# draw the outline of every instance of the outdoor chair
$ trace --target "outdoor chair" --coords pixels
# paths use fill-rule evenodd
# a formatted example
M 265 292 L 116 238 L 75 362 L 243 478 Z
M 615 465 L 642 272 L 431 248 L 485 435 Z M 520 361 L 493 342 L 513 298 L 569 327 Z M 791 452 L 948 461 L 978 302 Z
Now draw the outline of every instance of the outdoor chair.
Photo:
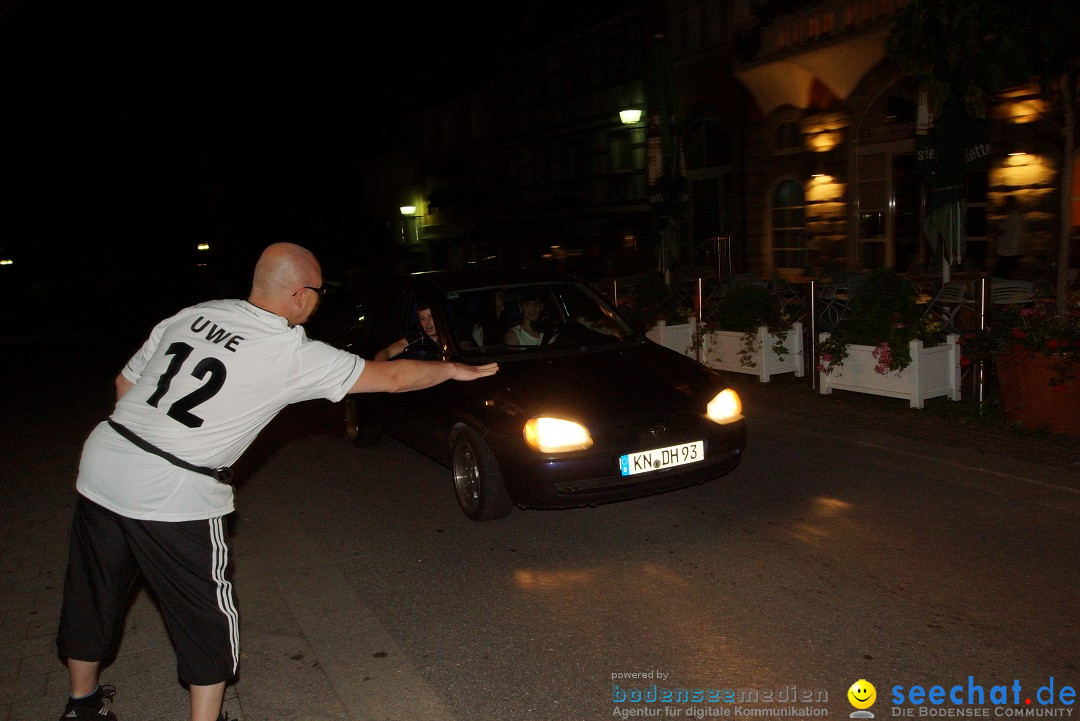
M 719 279 L 706 279 L 703 283 L 702 287 L 701 310 L 701 316 L 703 321 L 708 321 L 712 319 L 722 299 L 727 296 L 730 288 L 729 284 Z
M 1032 286 L 1033 294 L 1036 302 L 1050 304 L 1056 303 L 1056 291 L 1054 286 L 1050 281 L 1044 280 L 1034 280 Z
M 991 278 L 990 302 L 994 305 L 1033 305 L 1036 301 L 1034 290 L 1034 285 L 1031 281 L 996 278 Z
M 970 297 L 968 282 L 962 281 L 951 281 L 946 283 L 928 304 L 923 317 L 929 320 L 939 321 L 947 332 L 960 332 L 958 327 L 957 318 L 963 309 L 974 311 L 973 301 Z
M 806 305 L 801 296 L 783 276 L 775 276 L 770 282 L 769 287 L 770 293 L 776 300 L 782 312 L 786 312 L 791 315 L 794 321 L 801 321 L 806 311 Z
M 1035 306 L 1036 301 L 1032 281 L 1001 279 L 1003 278 L 991 278 L 990 300 L 991 308 L 999 310 L 1009 306 L 1022 308 Z M 991 323 L 998 323 L 993 318 L 993 313 L 991 319 Z
M 626 276 L 612 279 L 611 292 L 609 299 L 612 303 L 618 307 L 624 306 L 631 302 L 636 292 L 637 286 L 640 280 L 637 276 Z
M 835 298 L 829 311 L 835 318 L 834 329 L 851 316 L 852 302 L 867 279 L 865 274 L 851 274 L 846 277 Z
M 816 299 L 817 307 L 817 320 L 821 329 L 830 332 L 835 332 L 843 314 L 846 304 L 845 281 L 835 280 L 822 284 Z
M 741 287 L 767 287 L 768 283 L 763 279 L 752 273 L 740 273 L 733 277 L 731 281 L 731 287 L 733 290 Z

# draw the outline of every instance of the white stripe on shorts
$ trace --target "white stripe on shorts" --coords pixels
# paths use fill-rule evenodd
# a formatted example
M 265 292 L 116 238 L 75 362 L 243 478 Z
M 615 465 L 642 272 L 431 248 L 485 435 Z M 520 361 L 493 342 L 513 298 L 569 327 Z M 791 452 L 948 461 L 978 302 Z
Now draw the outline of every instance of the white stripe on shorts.
M 231 650 L 233 665 L 233 674 L 237 672 L 239 655 L 239 641 L 238 614 L 233 601 L 232 585 L 225 575 L 228 564 L 228 547 L 225 540 L 222 517 L 210 519 L 210 535 L 213 555 L 212 560 L 212 575 L 217 587 L 217 601 L 218 607 L 226 617 L 229 629 Z

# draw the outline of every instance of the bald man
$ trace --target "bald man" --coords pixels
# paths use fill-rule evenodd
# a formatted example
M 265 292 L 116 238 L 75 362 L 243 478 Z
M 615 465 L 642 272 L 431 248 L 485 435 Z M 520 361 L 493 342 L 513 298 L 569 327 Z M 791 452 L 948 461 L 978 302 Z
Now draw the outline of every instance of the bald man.
M 291 403 L 320 398 L 339 402 L 347 393 L 408 391 L 426 388 L 448 380 L 469 381 L 495 374 L 497 366 L 413 361 L 373 362 L 307 338 L 301 325 L 313 315 L 324 292 L 321 268 L 313 253 L 297 245 L 279 242 L 266 248 L 256 263 L 250 298 L 212 301 L 193 306 L 158 324 L 115 379 L 117 401 L 112 415 L 93 430 L 84 445 L 76 486 L 77 494 L 57 645 L 68 666 L 72 689 L 62 719 L 117 719 L 108 706 L 116 689 L 98 685 L 99 662 L 113 653 L 121 632 L 130 593 L 138 577 L 144 578 L 162 604 L 166 623 L 176 650 L 178 675 L 190 688 L 192 721 L 220 720 L 225 683 L 236 674 L 239 655 L 237 614 L 223 517 L 234 510 L 230 467 L 278 412 Z

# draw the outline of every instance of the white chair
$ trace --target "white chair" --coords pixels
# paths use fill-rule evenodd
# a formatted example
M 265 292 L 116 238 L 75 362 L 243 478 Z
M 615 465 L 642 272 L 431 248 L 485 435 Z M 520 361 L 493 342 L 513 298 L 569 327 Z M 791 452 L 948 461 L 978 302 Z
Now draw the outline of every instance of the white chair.
M 996 278 L 991 278 L 991 285 L 990 302 L 994 305 L 1033 305 L 1036 301 L 1034 290 L 1034 285 L 1031 281 Z
M 962 309 L 975 310 L 970 296 L 968 283 L 964 281 L 951 281 L 943 285 L 941 289 L 928 304 L 922 317 L 940 322 L 948 332 L 959 332 L 957 326 L 956 319 Z

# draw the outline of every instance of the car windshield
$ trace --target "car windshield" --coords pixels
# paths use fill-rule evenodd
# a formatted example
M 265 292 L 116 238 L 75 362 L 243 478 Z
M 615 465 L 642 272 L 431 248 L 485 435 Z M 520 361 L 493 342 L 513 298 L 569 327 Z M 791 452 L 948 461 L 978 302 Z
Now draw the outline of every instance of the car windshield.
M 628 343 L 634 336 L 634 330 L 601 297 L 584 284 L 575 282 L 549 282 L 485 287 L 448 292 L 442 297 L 443 315 L 452 329 L 451 340 L 461 355 L 521 354 L 536 353 L 558 349 L 590 349 Z

